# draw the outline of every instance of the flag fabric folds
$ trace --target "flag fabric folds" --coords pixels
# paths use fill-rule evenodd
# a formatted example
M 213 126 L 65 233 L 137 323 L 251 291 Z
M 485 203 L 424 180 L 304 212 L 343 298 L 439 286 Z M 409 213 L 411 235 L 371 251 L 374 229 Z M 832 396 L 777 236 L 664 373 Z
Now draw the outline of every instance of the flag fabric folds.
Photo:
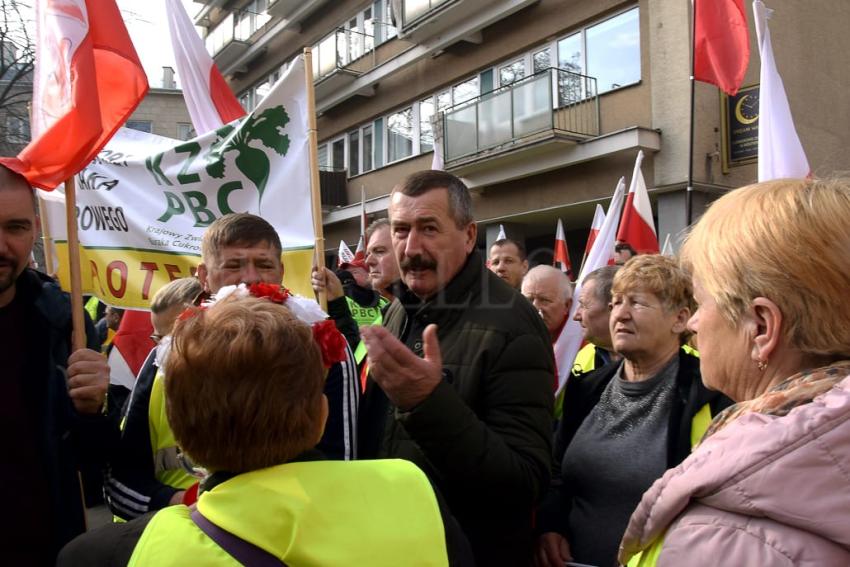
M 499 226 L 499 231 L 496 238 L 497 241 L 506 239 L 507 238 L 505 230 L 503 225 L 501 223 Z
M 643 157 L 643 152 L 639 151 L 635 164 L 628 194 L 617 234 L 617 240 L 628 244 L 639 253 L 659 253 L 659 245 L 652 215 L 652 211 L 648 193 L 641 169 Z
M 173 53 L 185 100 L 195 131 L 199 134 L 204 134 L 245 115 L 244 110 L 214 63 L 184 8 L 181 0 L 166 0 L 166 8 Z
M 554 249 L 553 260 L 553 265 L 561 270 L 571 281 L 573 278 L 573 274 L 568 252 L 562 220 L 558 219 Z
M 795 127 L 783 83 L 777 69 L 773 54 L 770 33 L 767 22 L 773 11 L 767 9 L 762 1 L 756 0 L 753 4 L 757 36 L 761 61 L 759 103 L 758 170 L 758 182 L 784 178 L 804 178 L 809 176 L 811 172 L 809 164 Z
M 620 178 L 614 193 L 604 222 L 576 282 L 574 290 L 574 297 L 578 297 L 581 291 L 582 283 L 587 274 L 599 268 L 606 266 L 614 246 L 617 223 L 623 205 L 625 186 L 624 178 Z M 558 377 L 558 394 L 563 389 L 570 374 L 575 358 L 581 347 L 583 339 L 583 334 L 580 324 L 573 319 L 578 303 L 574 299 L 566 324 L 554 345 L 554 352 Z
M 114 0 L 66 0 L 62 2 L 39 0 L 36 4 L 36 65 L 34 77 L 32 109 L 33 140 L 14 158 L 0 158 L 0 163 L 21 174 L 33 185 L 49 191 L 75 174 L 91 161 L 135 109 L 149 89 L 147 79 Z
M 589 254 L 606 217 L 603 207 L 599 204 L 597 204 L 591 226 L 582 262 L 584 262 Z
M 731 96 L 736 94 L 743 81 L 749 59 L 749 36 L 743 0 L 694 0 L 694 79 L 713 84 Z
M 344 264 L 353 262 L 355 258 L 354 255 L 344 240 L 340 240 L 340 243 L 338 253 L 337 266 L 340 267 Z

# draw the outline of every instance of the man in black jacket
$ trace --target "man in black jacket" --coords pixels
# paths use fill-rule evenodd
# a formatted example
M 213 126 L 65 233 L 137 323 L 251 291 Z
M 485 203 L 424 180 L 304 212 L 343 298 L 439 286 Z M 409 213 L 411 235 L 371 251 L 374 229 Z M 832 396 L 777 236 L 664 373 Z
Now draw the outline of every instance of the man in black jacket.
M 481 254 L 475 250 L 477 231 L 468 190 L 458 178 L 440 171 L 426 171 L 414 174 L 393 190 L 389 209 L 393 247 L 407 290 L 388 308 L 383 327 L 364 327 L 361 333 L 368 350 L 369 377 L 361 408 L 359 443 L 361 457 L 393 457 L 409 459 L 421 467 L 441 491 L 469 539 L 478 564 L 519 566 L 530 563 L 532 509 L 547 487 L 550 469 L 554 363 L 545 326 L 528 301 L 485 267 Z
M 71 312 L 69 298 L 52 279 L 27 268 L 38 226 L 32 191 L 24 178 L 0 166 L 0 337 L 0 382 L 3 394 L 0 398 L 0 428 L 4 433 L 3 452 L 6 457 L 0 470 L 0 494 L 7 517 L 0 539 L 4 561 L 10 565 L 52 565 L 59 547 L 86 528 L 77 468 L 81 461 L 101 461 L 117 433 L 103 414 L 109 375 L 106 359 L 99 353 L 96 334 L 90 320 L 86 319 L 87 348 L 71 352 Z

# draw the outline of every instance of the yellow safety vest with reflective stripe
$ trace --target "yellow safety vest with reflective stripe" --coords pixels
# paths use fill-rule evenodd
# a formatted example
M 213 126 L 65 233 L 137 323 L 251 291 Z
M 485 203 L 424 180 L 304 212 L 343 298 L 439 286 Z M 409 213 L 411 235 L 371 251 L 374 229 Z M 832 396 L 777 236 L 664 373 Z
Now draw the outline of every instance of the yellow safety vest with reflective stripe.
M 213 524 L 265 550 L 293 567 L 307 565 L 396 567 L 400 565 L 447 566 L 448 560 L 442 518 L 434 492 L 425 474 L 409 461 L 394 459 L 344 462 L 338 461 L 296 462 L 242 474 L 219 485 L 201 495 L 197 508 Z M 189 507 L 180 505 L 166 508 L 157 513 L 146 528 L 131 557 L 128 567 L 202 565 L 210 567 L 239 565 L 236 561 L 198 528 L 191 518 Z
M 148 420 L 151 446 L 153 453 L 155 476 L 159 482 L 183 490 L 184 490 L 199 480 L 185 470 L 177 459 L 179 452 L 175 438 L 168 422 L 165 408 L 164 375 L 158 371 L 153 382 L 150 398 Z
M 572 375 L 577 375 L 595 370 L 596 346 L 592 343 L 588 343 L 577 353 L 572 370 Z
M 386 298 L 382 297 L 379 298 L 377 307 L 363 308 L 352 299 L 348 297 L 346 297 L 350 312 L 357 323 L 359 327 L 365 325 L 382 325 L 383 315 L 383 308 L 390 303 Z M 358 366 L 365 358 L 367 353 L 365 343 L 361 340 L 354 352 L 355 361 Z M 363 316 L 362 319 L 358 319 L 355 312 Z
M 660 535 L 652 544 L 641 552 L 633 556 L 627 563 L 627 567 L 655 567 L 661 551 L 666 532 Z M 710 405 L 706 403 L 694 416 L 691 423 L 691 432 L 690 439 L 692 448 L 699 443 L 710 425 L 713 418 L 711 414 Z

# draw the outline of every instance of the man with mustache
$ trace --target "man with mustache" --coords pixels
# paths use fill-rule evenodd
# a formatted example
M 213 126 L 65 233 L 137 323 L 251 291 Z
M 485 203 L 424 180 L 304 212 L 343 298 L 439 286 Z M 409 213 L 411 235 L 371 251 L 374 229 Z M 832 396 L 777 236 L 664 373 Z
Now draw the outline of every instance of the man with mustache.
M 97 335 L 90 320 L 86 318 L 87 348 L 72 352 L 71 337 L 72 331 L 70 299 L 52 279 L 27 267 L 38 228 L 33 192 L 26 179 L 0 165 L 0 337 L 0 388 L 0 427 L 5 434 L 3 448 L 7 460 L 0 470 L 0 497 L 10 518 L 3 529 L 4 559 L 9 565 L 52 565 L 60 547 L 85 529 L 84 513 L 77 471 L 80 462 L 100 460 L 117 431 L 112 429 L 104 414 L 109 375 L 106 359 L 98 351 Z
M 392 457 L 414 461 L 429 476 L 445 498 L 472 544 L 477 565 L 529 565 L 531 558 L 531 528 L 533 508 L 547 486 L 550 468 L 554 364 L 546 328 L 530 304 L 485 267 L 481 253 L 476 249 L 477 231 L 468 190 L 458 178 L 439 170 L 414 173 L 392 191 L 389 212 L 392 245 L 406 288 L 389 307 L 382 327 L 365 327 L 360 331 L 368 351 L 369 372 L 359 420 L 359 448 L 361 458 Z

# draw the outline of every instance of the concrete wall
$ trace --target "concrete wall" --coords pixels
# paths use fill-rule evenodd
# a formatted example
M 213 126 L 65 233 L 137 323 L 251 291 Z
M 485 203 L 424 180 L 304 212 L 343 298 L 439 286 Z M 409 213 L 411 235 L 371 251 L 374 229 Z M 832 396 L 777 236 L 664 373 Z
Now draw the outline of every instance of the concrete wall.
M 171 138 L 178 138 L 178 123 L 191 123 L 191 119 L 185 104 L 182 91 L 167 89 L 151 89 L 131 116 L 129 120 L 152 121 L 151 133 Z

